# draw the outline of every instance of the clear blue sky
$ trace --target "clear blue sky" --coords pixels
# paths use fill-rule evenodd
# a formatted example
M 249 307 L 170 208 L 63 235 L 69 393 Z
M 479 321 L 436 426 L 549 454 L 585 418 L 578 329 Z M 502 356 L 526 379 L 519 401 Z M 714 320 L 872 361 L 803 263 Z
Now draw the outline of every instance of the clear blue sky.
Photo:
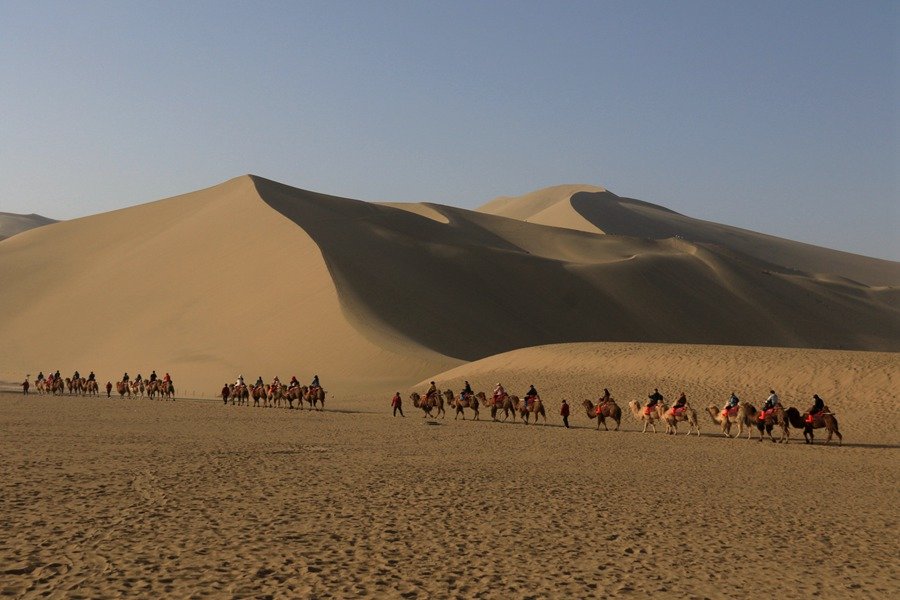
M 73 218 L 192 191 L 250 172 L 301 188 L 365 200 L 428 201 L 473 208 L 498 195 L 514 195 L 561 183 L 592 183 L 696 217 L 853 252 L 900 261 L 900 2 L 831 1 L 415 2 L 53 2 L 0 0 L 0 211 Z

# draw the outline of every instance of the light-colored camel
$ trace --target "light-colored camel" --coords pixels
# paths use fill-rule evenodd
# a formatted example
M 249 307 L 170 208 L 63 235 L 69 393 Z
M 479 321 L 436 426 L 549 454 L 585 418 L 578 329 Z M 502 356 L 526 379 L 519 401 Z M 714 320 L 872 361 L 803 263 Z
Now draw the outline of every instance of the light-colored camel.
M 700 436 L 699 423 L 696 411 L 687 402 L 682 409 L 676 411 L 675 407 L 669 408 L 663 404 L 662 418 L 666 425 L 666 433 L 674 435 L 677 434 L 677 423 L 684 421 L 688 422 L 689 427 L 686 435 L 690 435 L 691 431 L 695 431 L 698 437 Z
M 421 396 L 416 392 L 412 392 L 410 398 L 415 408 L 421 408 L 424 412 L 423 418 L 435 418 L 436 415 L 432 415 L 432 410 L 437 410 L 437 415 L 441 415 L 441 418 L 445 418 L 444 399 L 440 392 L 435 393 L 431 398 Z
M 815 415 L 811 423 L 807 419 L 809 412 L 801 414 L 799 410 L 793 407 L 788 408 L 785 412 L 785 418 L 789 422 L 790 426 L 802 430 L 804 435 L 804 439 L 807 444 L 811 444 L 814 440 L 813 429 L 824 428 L 828 431 L 828 436 L 825 442 L 827 444 L 831 441 L 832 435 L 836 435 L 839 441 L 839 445 L 842 444 L 842 436 L 839 431 L 837 418 L 826 405 L 822 412 Z
M 96 380 L 88 380 L 85 384 L 85 388 L 87 395 L 92 396 L 99 396 L 99 388 L 98 384 Z
M 721 426 L 723 434 L 727 437 L 731 437 L 731 432 L 732 426 L 736 424 L 738 427 L 738 431 L 734 437 L 738 437 L 742 435 L 745 428 L 747 429 L 747 439 L 750 439 L 752 431 L 756 424 L 758 413 L 754 406 L 746 402 L 740 402 L 734 410 L 725 411 L 720 409 L 715 405 L 711 405 L 707 407 L 707 412 L 712 417 L 713 422 Z
M 662 420 L 662 407 L 660 402 L 653 408 L 648 413 L 638 400 L 631 400 L 628 404 L 631 411 L 635 419 L 643 423 L 643 428 L 642 433 L 646 432 L 648 426 L 656 433 L 655 421 Z
M 601 423 L 607 431 L 606 419 L 608 418 L 616 422 L 615 432 L 619 430 L 621 418 L 621 410 L 612 397 L 609 400 L 596 406 L 588 399 L 583 400 L 583 405 L 586 411 L 588 418 L 592 420 L 595 418 L 597 419 L 597 430 L 599 430 Z
M 171 380 L 167 382 L 163 380 L 160 384 L 159 390 L 162 398 L 173 401 L 175 400 L 175 391 L 174 384 Z

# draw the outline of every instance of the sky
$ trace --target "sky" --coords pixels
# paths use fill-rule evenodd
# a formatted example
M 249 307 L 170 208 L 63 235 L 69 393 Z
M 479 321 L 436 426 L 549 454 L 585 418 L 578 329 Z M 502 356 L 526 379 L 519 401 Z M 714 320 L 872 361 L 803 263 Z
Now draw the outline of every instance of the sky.
M 251 172 L 302 189 L 370 201 L 427 201 L 473 209 L 499 195 L 516 195 L 563 183 L 593 184 L 694 217 L 855 253 L 900 261 L 900 3 L 892 1 L 546 1 L 200 2 L 57 2 L 0 0 L 0 211 L 71 219 L 186 193 Z

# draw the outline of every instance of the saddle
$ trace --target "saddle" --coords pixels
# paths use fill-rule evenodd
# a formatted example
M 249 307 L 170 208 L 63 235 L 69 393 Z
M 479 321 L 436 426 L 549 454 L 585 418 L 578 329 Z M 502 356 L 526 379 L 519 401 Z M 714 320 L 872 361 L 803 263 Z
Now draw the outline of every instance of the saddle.
M 685 411 L 686 407 L 682 406 L 683 407 L 673 407 L 672 409 L 672 413 L 673 417 L 678 417 Z
M 774 408 L 769 408 L 771 409 L 767 409 L 761 410 L 758 417 L 760 421 L 764 421 L 765 420 L 773 414 L 775 410 Z
M 645 406 L 643 410 L 643 414 L 646 415 L 651 415 L 655 408 L 655 406 L 653 407 L 649 406 Z
M 721 416 L 732 418 L 736 416 L 740 407 L 737 405 L 729 408 L 729 407 L 724 408 L 721 412 Z

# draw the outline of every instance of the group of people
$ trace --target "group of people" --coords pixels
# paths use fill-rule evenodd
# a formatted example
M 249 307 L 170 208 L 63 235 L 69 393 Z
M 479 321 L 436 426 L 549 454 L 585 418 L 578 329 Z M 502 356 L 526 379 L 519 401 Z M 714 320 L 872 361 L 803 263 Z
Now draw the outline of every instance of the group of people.
M 61 375 L 59 370 L 55 370 L 46 375 L 41 370 L 36 377 L 35 382 L 39 389 L 56 390 L 62 391 L 62 385 L 66 380 Z M 75 370 L 72 376 L 68 381 L 73 382 L 83 381 L 88 387 L 97 381 L 96 375 L 92 369 L 84 379 L 78 370 Z M 144 381 L 143 376 L 139 373 L 133 382 L 126 371 L 122 377 L 121 382 L 127 385 L 139 384 Z M 158 377 L 154 369 L 148 379 L 151 384 L 159 380 L 167 384 L 171 383 L 171 377 L 168 372 L 161 378 Z M 28 394 L 30 389 L 31 385 L 27 377 L 22 384 L 23 394 Z M 105 386 L 107 397 L 111 397 L 113 386 L 112 381 L 107 381 Z
M 780 405 L 780 401 L 775 391 L 771 390 L 759 414 L 759 419 L 764 420 Z M 825 403 L 817 394 L 813 394 L 813 404 L 807 412 L 806 421 L 811 423 L 816 416 L 824 411 Z M 648 396 L 648 402 L 644 410 L 649 415 L 664 398 L 657 387 Z M 687 408 L 687 395 L 682 391 L 671 410 L 676 417 Z M 508 395 L 503 386 L 498 382 L 492 393 L 492 400 L 495 404 L 501 403 Z M 532 402 L 540 397 L 533 383 L 523 397 L 526 408 L 531 406 Z M 399 412 L 403 417 L 402 404 L 402 399 L 398 390 L 393 397 L 391 403 L 394 417 Z M 568 418 L 570 414 L 570 407 L 564 398 L 561 405 L 560 412 L 565 428 L 569 428 Z M 723 411 L 733 411 L 741 401 L 733 391 Z M 460 393 L 460 399 L 467 399 L 474 395 L 467 379 Z M 430 381 L 430 387 L 426 393 L 426 399 L 434 399 L 439 392 L 434 381 Z M 598 401 L 598 408 L 612 399 L 608 389 L 604 388 L 604 394 Z
M 316 390 L 321 387 L 319 376 L 315 374 L 309 386 L 309 390 Z M 288 389 L 290 390 L 300 386 L 301 385 L 296 376 L 292 376 L 292 377 L 288 384 Z M 234 384 L 235 387 L 246 386 L 245 380 L 242 374 L 239 374 Z M 282 385 L 279 377 L 276 375 L 270 385 L 270 387 L 276 387 Z M 262 376 L 259 376 L 253 387 L 265 386 Z M 227 389 L 227 383 L 225 387 Z

